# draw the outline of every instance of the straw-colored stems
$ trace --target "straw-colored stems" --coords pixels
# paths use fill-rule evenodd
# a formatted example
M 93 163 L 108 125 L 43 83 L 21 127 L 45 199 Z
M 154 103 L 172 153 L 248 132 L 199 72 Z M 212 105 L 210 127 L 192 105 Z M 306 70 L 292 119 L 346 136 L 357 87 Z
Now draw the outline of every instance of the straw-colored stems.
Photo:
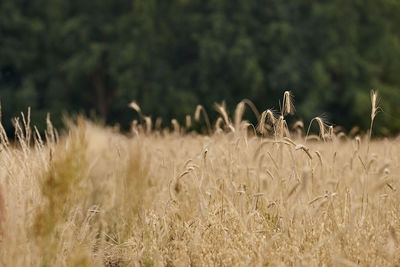
M 367 157 L 368 157 L 370 145 L 370 143 L 372 135 L 373 123 L 376 116 L 379 111 L 379 107 L 377 105 L 377 98 L 378 94 L 377 92 L 372 90 L 370 96 L 371 94 L 371 118 L 369 134 L 367 149 Z
M 218 133 L 222 131 L 221 124 L 222 126 L 223 120 L 221 117 L 218 117 L 215 123 L 215 132 Z
M 267 115 L 267 111 L 264 111 L 261 115 L 260 121 L 257 127 L 257 131 L 263 135 L 265 135 L 265 120 Z
M 251 100 L 247 99 L 243 99 L 242 102 L 246 104 L 250 107 L 254 114 L 257 118 L 258 122 L 260 119 L 260 114 L 258 110 L 255 106 L 253 102 Z
M 216 103 L 214 106 L 217 112 L 220 113 L 220 114 L 224 120 L 225 123 L 229 129 L 233 132 L 235 132 L 235 130 L 230 121 L 228 115 L 226 111 L 226 109 L 223 104 L 221 105 Z
M 141 109 L 139 105 L 134 101 L 132 101 L 129 105 L 129 107 L 135 110 L 136 112 L 137 110 L 137 113 L 141 114 Z
M 211 136 L 212 132 L 212 130 L 211 125 L 209 119 L 209 118 L 206 111 L 202 105 L 197 105 L 195 112 L 194 119 L 195 117 L 195 121 L 199 121 L 200 119 L 200 115 L 202 111 L 203 115 L 203 116 L 206 123 L 208 132 Z
M 302 150 L 306 153 L 310 160 L 312 160 L 313 157 L 312 156 L 310 152 L 309 148 L 301 144 L 300 144 L 296 146 L 295 149 L 296 150 Z
M 306 136 L 306 138 L 309 134 L 310 129 L 313 122 L 316 121 L 319 127 L 320 135 L 325 142 L 325 124 L 321 118 L 320 117 L 316 117 L 312 119 L 309 125 Z
M 286 121 L 283 116 L 280 116 L 276 124 L 276 131 L 275 136 L 280 138 L 281 140 L 285 135 L 288 136 L 289 136 L 289 132 L 288 127 Z

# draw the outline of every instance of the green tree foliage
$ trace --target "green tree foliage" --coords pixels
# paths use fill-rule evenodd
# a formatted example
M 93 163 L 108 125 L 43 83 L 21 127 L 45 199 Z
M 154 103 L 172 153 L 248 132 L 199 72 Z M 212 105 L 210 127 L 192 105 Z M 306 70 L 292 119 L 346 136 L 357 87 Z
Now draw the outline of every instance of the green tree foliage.
M 207 1 L 193 0 L 113 0 L 68 0 L 1 0 L 0 5 L 0 94 L 5 118 L 11 118 L 31 105 L 35 124 L 43 125 L 46 112 L 51 112 L 56 125 L 60 125 L 62 112 L 92 114 L 108 123 L 119 123 L 126 128 L 135 115 L 126 107 L 131 100 L 135 100 L 144 108 L 144 113 L 162 117 L 167 122 L 174 117 L 183 120 L 185 114 L 193 113 L 196 104 L 202 104 L 210 111 L 214 102 L 225 100 L 230 108 L 245 97 L 253 100 L 259 109 L 275 107 L 284 90 L 291 90 L 296 97 L 297 117 L 307 120 L 322 113 L 331 121 L 349 128 L 353 125 L 369 127 L 369 89 L 377 89 L 381 94 L 384 113 L 376 125 L 386 133 L 394 133 L 400 130 L 400 107 L 397 103 L 400 98 L 400 38 L 398 31 L 400 24 L 400 3 L 393 0 L 322 1 L 300 0 L 287 1 L 269 0 L 211 0 Z M 5 121 L 7 129 L 11 130 L 11 124 Z

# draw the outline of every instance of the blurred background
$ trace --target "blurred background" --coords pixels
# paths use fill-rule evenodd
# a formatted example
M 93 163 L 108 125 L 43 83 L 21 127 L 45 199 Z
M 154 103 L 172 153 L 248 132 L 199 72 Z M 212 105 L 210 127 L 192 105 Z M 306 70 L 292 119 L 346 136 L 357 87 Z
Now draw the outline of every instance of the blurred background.
M 193 114 L 197 104 L 202 104 L 214 119 L 213 103 L 224 100 L 231 111 L 240 100 L 247 98 L 254 102 L 260 112 L 268 108 L 279 109 L 279 102 L 285 90 L 290 90 L 295 97 L 296 119 L 303 119 L 306 123 L 315 116 L 323 116 L 329 122 L 349 130 L 356 125 L 363 129 L 369 128 L 370 112 L 370 89 L 379 90 L 383 112 L 376 117 L 376 133 L 387 135 L 399 133 L 400 127 L 400 0 L 328 0 L 293 0 L 289 1 L 273 0 L 30 0 L 0 0 L 0 94 L 4 126 L 12 133 L 11 118 L 32 107 L 32 123 L 44 128 L 47 111 L 51 113 L 52 120 L 58 128 L 62 126 L 62 114 L 83 113 L 92 118 L 111 125 L 118 124 L 124 129 L 129 129 L 130 122 L 138 116 L 127 105 L 135 99 L 145 114 L 162 118 L 166 127 L 174 117 L 182 123 L 186 114 Z M 244 118 L 255 122 L 254 115 L 247 111 Z

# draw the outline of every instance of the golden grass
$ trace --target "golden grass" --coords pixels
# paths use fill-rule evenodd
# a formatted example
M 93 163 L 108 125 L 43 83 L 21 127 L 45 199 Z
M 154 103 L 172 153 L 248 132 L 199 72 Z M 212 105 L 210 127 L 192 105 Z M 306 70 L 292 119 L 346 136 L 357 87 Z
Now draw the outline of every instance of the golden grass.
M 369 136 L 352 138 L 341 138 L 331 128 L 325 141 L 313 141 L 298 133 L 305 127 L 299 123 L 295 125 L 296 132 L 289 132 L 283 115 L 275 123 L 265 111 L 260 117 L 280 133 L 268 132 L 264 121 L 258 129 L 264 136 L 255 136 L 248 123 L 241 120 L 245 107 L 242 102 L 236 111 L 233 125 L 223 105 L 215 106 L 222 117 L 212 135 L 202 135 L 190 132 L 188 121 L 185 128 L 174 121 L 174 131 L 152 129 L 150 118 L 143 117 L 144 126 L 136 122 L 132 126 L 132 136 L 127 136 L 79 118 L 77 124 L 71 124 L 67 133 L 58 137 L 49 120 L 45 140 L 40 139 L 36 130 L 31 134 L 28 116 L 22 122 L 16 121 L 17 142 L 11 145 L 6 136 L 0 131 L 0 266 L 265 266 L 395 266 L 400 264 L 400 213 L 399 204 L 400 144 L 398 139 L 369 140 Z M 199 120 L 201 106 L 196 113 L 195 120 Z M 130 107 L 141 111 L 136 103 Z

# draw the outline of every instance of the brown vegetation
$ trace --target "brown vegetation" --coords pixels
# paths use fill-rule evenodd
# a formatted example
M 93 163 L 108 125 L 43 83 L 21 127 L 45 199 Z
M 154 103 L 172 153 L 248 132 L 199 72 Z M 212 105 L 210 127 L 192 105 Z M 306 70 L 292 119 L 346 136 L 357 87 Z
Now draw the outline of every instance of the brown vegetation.
M 18 144 L 10 145 L 5 134 L 1 131 L 0 184 L 0 223 L 4 234 L 0 235 L 0 265 L 5 266 L 276 266 L 324 266 L 394 266 L 400 264 L 399 234 L 400 230 L 399 194 L 400 152 L 399 140 L 370 140 L 369 136 L 352 138 L 328 129 L 321 119 L 315 118 L 320 128 L 320 136 L 304 137 L 303 123 L 296 123 L 292 132 L 283 117 L 293 111 L 290 94 L 285 92 L 283 111 L 278 119 L 269 109 L 257 117 L 261 120 L 256 130 L 262 135 L 255 135 L 255 127 L 242 119 L 244 105 L 242 101 L 231 120 L 223 105 L 215 106 L 222 117 L 215 132 L 209 135 L 200 135 L 190 131 L 191 122 L 186 128 L 174 122 L 174 131 L 152 129 L 150 118 L 142 115 L 139 106 L 133 102 L 130 106 L 140 113 L 142 123 L 133 123 L 130 137 L 80 119 L 76 125 L 71 124 L 68 132 L 59 138 L 48 119 L 47 139 L 42 141 L 36 130 L 31 136 L 29 123 L 16 121 Z M 195 120 L 199 120 L 201 109 L 207 124 L 207 132 L 212 130 L 205 111 L 200 105 L 196 111 Z

